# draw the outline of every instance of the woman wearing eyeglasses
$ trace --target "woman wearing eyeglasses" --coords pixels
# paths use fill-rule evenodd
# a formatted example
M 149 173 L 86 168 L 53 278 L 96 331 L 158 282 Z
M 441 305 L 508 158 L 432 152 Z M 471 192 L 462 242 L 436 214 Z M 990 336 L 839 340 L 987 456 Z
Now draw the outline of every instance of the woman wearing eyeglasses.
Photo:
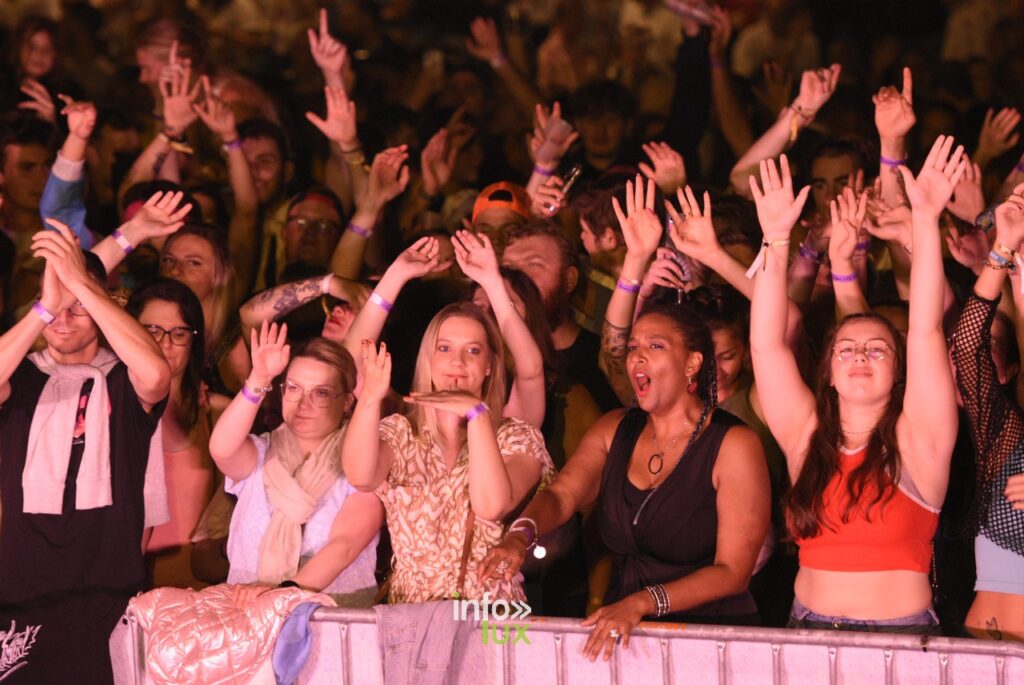
M 230 523 L 227 551 L 230 563 L 228 583 L 255 584 L 254 593 L 283 583 L 330 594 L 343 606 L 372 606 L 375 590 L 376 537 L 383 522 L 383 506 L 374 494 L 357 492 L 344 477 L 341 466 L 341 444 L 354 403 L 355 367 L 350 354 L 338 344 L 321 337 L 309 341 L 292 353 L 286 339 L 287 327 L 264 323 L 260 331 L 251 333 L 252 374 L 221 416 L 210 438 L 210 454 L 226 478 L 225 489 L 239 498 Z M 283 374 L 281 385 L 283 424 L 271 433 L 256 435 L 249 432 L 259 412 L 259 406 L 275 378 Z
M 207 450 L 211 423 L 201 392 L 201 376 L 204 353 L 204 321 L 201 305 L 191 290 L 180 282 L 166 278 L 159 278 L 134 292 L 126 308 L 153 336 L 169 364 L 172 374 L 171 393 L 160 424 L 160 438 L 170 520 L 154 528 L 146 546 L 151 585 L 200 588 L 204 585 L 192 575 L 190 560 L 190 537 L 214 492 L 216 471 Z M 156 458 L 160 451 L 154 451 L 150 458 Z
M 849 315 L 838 324 L 822 361 L 817 395 L 803 383 L 792 351 L 786 343 L 786 277 L 790 231 L 798 219 L 810 188 L 794 196 L 788 160 L 782 155 L 780 171 L 773 160 L 761 161 L 760 185 L 752 176 L 750 183 L 764 236 L 763 262 L 756 271 L 751 323 L 751 348 L 756 382 L 773 401 L 761 403 L 767 424 L 784 453 L 793 487 L 787 497 L 786 523 L 800 550 L 790 627 L 938 634 L 929 576 L 932 557 L 931 544 L 949 478 L 950 461 L 957 430 L 956 397 L 942 326 L 944 280 L 938 219 L 964 170 L 962 145 L 953 150 L 953 139 L 940 135 L 916 179 L 904 166 L 899 167 L 912 208 L 913 240 L 909 325 L 906 344 L 888 320 L 873 314 Z M 832 279 L 842 282 L 852 276 L 833 270 Z M 848 203 L 833 212 L 854 210 Z

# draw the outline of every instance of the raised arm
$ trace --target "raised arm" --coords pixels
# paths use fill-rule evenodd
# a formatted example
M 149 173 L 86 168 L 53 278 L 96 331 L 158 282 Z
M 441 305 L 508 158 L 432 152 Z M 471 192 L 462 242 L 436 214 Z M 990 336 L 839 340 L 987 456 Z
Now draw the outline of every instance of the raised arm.
M 223 150 L 227 157 L 228 171 L 234 204 L 228 229 L 228 245 L 235 271 L 235 303 L 242 300 L 252 284 L 257 261 L 255 257 L 259 208 L 259 197 L 237 133 L 235 115 L 229 107 L 212 93 L 208 76 L 203 76 L 200 81 L 204 100 L 193 105 L 193 109 L 206 126 L 221 140 Z
M 869 312 L 869 307 L 861 288 L 859 270 L 855 264 L 855 260 L 864 259 L 865 250 L 858 258 L 858 245 L 862 237 L 861 230 L 866 212 L 867 192 L 862 192 L 858 198 L 851 187 L 847 187 L 839 196 L 830 202 L 830 212 L 832 229 L 829 246 L 829 254 L 832 270 L 831 278 L 836 299 L 837 319 L 841 320 L 851 314 Z
M 730 181 L 733 189 L 742 196 L 749 197 L 749 177 L 757 171 L 760 162 L 776 157 L 788 148 L 795 141 L 800 130 L 810 124 L 818 111 L 831 97 L 836 87 L 841 69 L 840 65 L 834 64 L 828 69 L 810 70 L 803 72 L 799 93 L 794 103 L 782 111 L 776 121 L 746 152 L 736 163 L 730 175 Z
M 86 210 L 83 194 L 84 185 L 83 176 L 87 147 L 95 126 L 97 113 L 94 104 L 87 102 L 76 102 L 66 95 L 60 96 L 65 105 L 60 114 L 67 116 L 68 134 L 51 169 L 40 203 L 40 214 L 43 219 L 50 217 L 60 220 L 71 228 L 78 238 L 83 249 L 90 249 L 94 244 L 94 237 L 85 224 Z
M 320 68 L 327 86 L 333 88 L 340 88 L 350 93 L 355 82 L 355 74 L 351 67 L 351 62 L 346 46 L 330 34 L 327 8 L 321 8 L 319 15 L 319 21 L 318 30 L 307 29 L 307 36 L 310 47 L 310 51 L 316 65 Z
M 270 390 L 270 385 L 287 367 L 290 356 L 290 347 L 287 343 L 287 325 L 269 324 L 264 320 L 258 336 L 255 330 L 251 331 L 252 369 L 241 391 L 235 395 L 216 423 L 210 437 L 209 444 L 210 453 L 219 470 L 228 478 L 236 482 L 247 478 L 254 470 L 258 461 L 258 452 L 249 435 L 263 399 Z
M 541 104 L 535 105 L 534 129 L 528 143 L 530 154 L 534 161 L 534 166 L 526 186 L 527 192 L 531 198 L 535 197 L 538 188 L 543 185 L 556 171 L 562 159 L 579 135 L 561 116 L 560 102 L 555 101 L 550 110 Z M 565 123 L 556 125 L 552 121 Z
M 942 324 L 945 281 L 938 219 L 966 167 L 962 145 L 953 150 L 954 140 L 948 136 L 938 136 L 916 179 L 905 166 L 899 167 L 912 209 L 912 231 L 913 249 L 910 279 L 910 307 L 907 340 L 907 376 L 903 410 L 897 426 L 902 462 L 923 498 L 934 506 L 942 505 L 948 482 L 950 460 L 958 426 L 956 396 Z
M 359 358 L 364 368 L 363 386 L 345 432 L 342 449 L 342 462 L 343 470 L 350 484 L 362 492 L 372 492 L 385 481 L 393 463 L 394 456 L 390 447 L 380 436 L 381 404 L 390 391 L 391 373 L 391 358 L 383 342 L 379 349 L 371 340 L 362 340 L 360 344 Z
M 95 281 L 87 272 L 84 255 L 76 243 L 74 235 L 67 226 L 53 219 L 47 221 L 56 231 L 41 231 L 33 237 L 33 256 L 47 260 L 66 289 L 75 296 L 96 324 L 114 353 L 127 367 L 130 382 L 146 410 L 166 398 L 170 388 L 171 374 L 167 361 L 151 335 L 119 305 L 110 298 L 103 286 Z
M 107 272 L 111 273 L 131 251 L 147 240 L 169 235 L 180 229 L 192 207 L 190 203 L 179 208 L 184 193 L 180 192 L 157 192 L 147 200 L 132 219 L 126 222 L 90 250 L 99 257 Z
M 727 11 L 720 7 L 712 7 L 709 48 L 712 100 L 720 130 L 734 155 L 738 157 L 748 150 L 754 142 L 754 136 L 735 91 L 733 84 L 733 77 L 728 67 L 728 52 L 732 31 L 731 19 Z
M 811 435 L 818 424 L 814 395 L 802 380 L 795 356 L 786 341 L 787 309 L 786 280 L 789 236 L 809 193 L 809 187 L 805 187 L 794 197 L 788 158 L 784 154 L 777 169 L 774 159 L 761 162 L 760 186 L 752 176 L 749 183 L 764 236 L 763 260 L 754 277 L 754 294 L 751 307 L 751 350 L 755 379 L 759 388 L 771 388 L 775 397 L 786 398 L 786 402 L 762 402 L 764 419 L 786 456 L 791 481 L 795 482 L 802 467 Z
M 903 192 L 899 184 L 897 167 L 907 162 L 906 135 L 916 122 L 916 118 L 913 108 L 913 85 L 911 69 L 904 67 L 903 72 L 903 85 L 902 92 L 891 86 L 885 86 L 872 98 L 875 108 L 875 123 L 880 139 L 880 159 L 879 178 L 881 182 L 880 197 L 887 205 L 894 206 L 904 204 Z
M 545 414 L 545 380 L 542 354 L 524 321 L 515 308 L 500 272 L 497 258 L 490 241 L 486 235 L 476 235 L 464 229 L 456 233 L 453 243 L 456 259 L 462 271 L 482 288 L 487 296 L 505 343 L 513 358 L 514 374 L 511 391 L 503 413 L 504 417 L 517 417 L 538 428 L 542 425 Z
M 1016 130 L 1021 120 L 1021 114 L 1017 109 L 1004 107 L 996 114 L 992 108 L 987 111 L 979 136 L 979 140 L 974 155 L 975 162 L 979 164 L 982 170 L 986 169 L 994 160 L 1017 145 L 1020 138 Z
M 466 46 L 469 53 L 478 59 L 488 62 L 491 67 L 504 84 L 524 115 L 528 117 L 535 104 L 541 100 L 540 96 L 533 86 L 525 79 L 507 58 L 502 49 L 501 38 L 494 20 L 477 16 L 470 25 L 471 37 L 466 39 Z
M 330 155 L 325 173 L 325 184 L 335 192 L 348 210 L 363 191 L 367 182 L 367 173 L 364 167 L 366 158 L 357 135 L 356 106 L 343 87 L 329 85 L 325 88 L 326 118 L 321 118 L 313 112 L 306 112 L 306 118 L 320 130 L 329 141 Z
M 327 274 L 284 284 L 264 291 L 252 297 L 241 306 L 239 313 L 243 339 L 248 339 L 251 330 L 259 327 L 264 320 L 271 321 L 279 320 L 298 308 L 324 295 L 329 295 L 349 303 L 356 313 L 360 311 L 368 296 L 368 288 L 360 283 L 331 274 Z

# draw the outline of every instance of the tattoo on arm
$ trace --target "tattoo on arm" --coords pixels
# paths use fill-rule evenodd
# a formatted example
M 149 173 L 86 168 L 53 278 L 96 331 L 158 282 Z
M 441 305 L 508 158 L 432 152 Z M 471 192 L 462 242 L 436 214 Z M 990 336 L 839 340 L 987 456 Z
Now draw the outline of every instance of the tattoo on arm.
M 605 320 L 602 327 L 602 333 L 601 352 L 604 358 L 609 374 L 625 376 L 626 347 L 630 331 L 628 327 L 616 326 Z
M 321 284 L 323 276 L 287 284 L 273 291 L 276 295 L 272 304 L 275 319 L 285 315 L 302 305 L 312 300 L 321 293 Z

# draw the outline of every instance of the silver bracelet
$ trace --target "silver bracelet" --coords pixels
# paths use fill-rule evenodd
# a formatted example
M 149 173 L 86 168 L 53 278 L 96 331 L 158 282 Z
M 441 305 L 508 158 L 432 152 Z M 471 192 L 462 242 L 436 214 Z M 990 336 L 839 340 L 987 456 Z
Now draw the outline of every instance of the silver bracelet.
M 671 612 L 671 605 L 669 597 L 664 585 L 658 584 L 659 585 L 647 586 L 645 588 L 649 593 L 654 601 L 655 605 L 655 617 L 661 617 Z

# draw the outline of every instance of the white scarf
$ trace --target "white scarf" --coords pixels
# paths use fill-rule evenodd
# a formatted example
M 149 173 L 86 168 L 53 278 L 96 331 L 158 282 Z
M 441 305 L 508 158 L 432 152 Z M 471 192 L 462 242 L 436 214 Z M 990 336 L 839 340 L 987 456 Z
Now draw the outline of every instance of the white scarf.
M 53 359 L 48 350 L 31 354 L 28 358 L 49 378 L 41 394 L 32 418 L 25 464 L 22 475 L 23 497 L 23 512 L 33 514 L 61 514 L 66 480 L 70 461 L 73 436 L 81 391 L 86 380 L 94 380 L 86 410 L 84 451 L 76 482 L 76 510 L 93 509 L 112 505 L 109 429 L 109 401 L 106 376 L 119 360 L 109 351 L 101 347 L 94 360 L 88 364 L 60 364 Z

